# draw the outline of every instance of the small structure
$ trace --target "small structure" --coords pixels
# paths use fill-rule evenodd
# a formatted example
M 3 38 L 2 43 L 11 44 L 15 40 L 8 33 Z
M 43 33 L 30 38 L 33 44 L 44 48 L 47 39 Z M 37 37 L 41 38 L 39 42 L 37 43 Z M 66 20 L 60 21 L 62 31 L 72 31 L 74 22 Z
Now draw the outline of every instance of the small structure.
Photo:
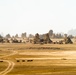
M 59 44 L 63 44 L 63 41 L 62 40 L 57 43 Z
M 4 39 L 2 38 L 0 38 L 0 43 L 3 43 L 4 41 Z
M 68 37 L 64 38 L 65 45 L 66 44 L 73 44 L 72 40 Z
M 52 41 L 49 37 L 49 34 L 48 33 L 44 34 L 44 37 L 40 39 L 40 37 L 38 33 L 37 33 L 34 38 L 34 44 L 43 44 L 52 43 Z
M 39 34 L 37 34 L 39 33 L 35 34 L 34 40 L 34 44 L 39 44 L 40 42 Z
M 52 43 L 52 40 L 50 40 L 49 35 L 47 32 L 44 36 L 44 42 L 45 44 L 50 43 Z

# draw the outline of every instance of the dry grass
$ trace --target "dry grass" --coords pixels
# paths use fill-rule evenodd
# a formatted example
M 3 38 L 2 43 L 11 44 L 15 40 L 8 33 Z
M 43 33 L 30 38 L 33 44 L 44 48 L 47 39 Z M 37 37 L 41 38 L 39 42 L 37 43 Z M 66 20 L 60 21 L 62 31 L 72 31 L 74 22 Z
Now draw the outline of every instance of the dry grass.
M 4 59 L 10 60 L 14 62 L 15 64 L 15 66 L 13 70 L 6 75 L 20 75 L 18 74 L 23 75 L 76 75 L 76 44 L 65 44 L 67 45 L 63 44 L 62 45 L 56 44 L 46 44 L 42 45 L 38 44 L 37 45 L 31 44 L 0 44 L 0 50 L 3 51 L 3 55 L 6 55 L 12 53 L 11 51 L 17 51 L 18 53 L 14 55 L 3 58 Z M 27 62 L 27 60 L 32 60 L 30 59 L 34 60 L 31 62 Z M 17 60 L 15 59 L 19 59 L 20 61 L 21 62 L 17 62 Z M 1 64 L 0 66 L 2 67 L 5 65 Z M 25 62 L 22 62 L 22 60 L 25 60 Z M 5 66 L 6 68 L 6 65 Z
M 8 64 L 9 63 L 1 62 L 0 63 L 0 72 L 7 68 Z

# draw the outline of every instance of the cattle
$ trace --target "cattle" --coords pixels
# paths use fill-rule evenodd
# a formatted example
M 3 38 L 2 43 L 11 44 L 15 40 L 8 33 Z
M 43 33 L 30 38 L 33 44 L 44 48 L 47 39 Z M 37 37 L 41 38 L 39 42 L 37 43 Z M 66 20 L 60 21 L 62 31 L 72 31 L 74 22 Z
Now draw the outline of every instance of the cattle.
M 27 60 L 27 62 L 32 62 L 34 60 Z

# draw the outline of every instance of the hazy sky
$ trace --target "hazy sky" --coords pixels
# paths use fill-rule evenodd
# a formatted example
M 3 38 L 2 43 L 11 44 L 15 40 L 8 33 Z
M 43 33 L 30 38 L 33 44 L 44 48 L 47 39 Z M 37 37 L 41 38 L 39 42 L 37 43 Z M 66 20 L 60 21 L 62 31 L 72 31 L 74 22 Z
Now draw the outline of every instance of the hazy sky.
M 36 32 L 43 34 L 41 33 L 45 33 L 47 32 L 51 29 L 53 29 L 55 33 L 56 32 L 65 32 L 65 34 L 68 30 L 72 29 L 75 29 L 76 27 L 76 0 L 0 0 L 0 33 L 4 32 L 3 33 L 5 34 L 10 33 L 10 34 L 14 34 L 19 33 L 19 34 L 23 32 L 27 32 L 28 34 L 31 33 L 33 34 L 38 33 Z

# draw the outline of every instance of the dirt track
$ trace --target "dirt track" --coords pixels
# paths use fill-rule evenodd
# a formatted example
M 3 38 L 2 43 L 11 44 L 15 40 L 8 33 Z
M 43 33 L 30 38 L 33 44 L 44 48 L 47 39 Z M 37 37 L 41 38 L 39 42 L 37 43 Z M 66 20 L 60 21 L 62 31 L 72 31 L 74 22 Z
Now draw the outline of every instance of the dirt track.
M 0 75 L 5 75 L 12 70 L 15 64 L 14 62 L 6 60 L 2 60 L 3 62 L 7 62 L 8 64 L 8 66 L 4 71 L 0 72 Z
M 0 71 L 0 75 L 5 75 L 9 72 L 14 68 L 15 63 L 9 60 L 3 60 L 5 57 L 11 56 L 16 54 L 18 52 L 14 51 L 11 51 L 11 54 L 3 56 L 0 57 L 1 58 L 3 59 L 0 61 L 7 62 L 8 64 L 7 68 L 3 71 L 1 73 Z

